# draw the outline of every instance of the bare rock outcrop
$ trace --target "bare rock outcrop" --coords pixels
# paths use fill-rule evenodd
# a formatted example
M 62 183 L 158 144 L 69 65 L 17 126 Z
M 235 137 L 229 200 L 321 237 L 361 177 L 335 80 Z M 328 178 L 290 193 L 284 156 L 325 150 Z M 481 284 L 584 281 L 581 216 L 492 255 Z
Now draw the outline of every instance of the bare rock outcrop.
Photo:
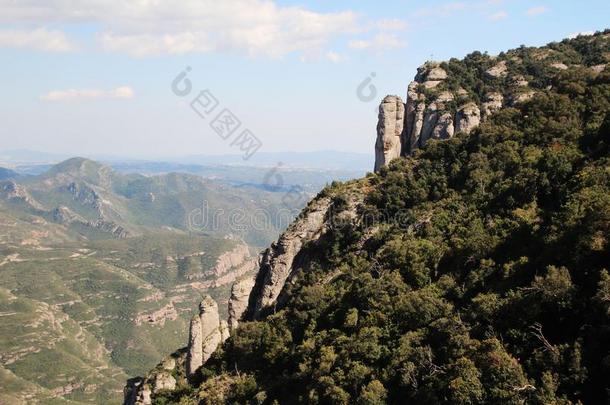
M 414 81 L 409 84 L 407 92 L 407 99 L 405 111 L 405 130 L 402 137 L 403 141 L 402 155 L 405 155 L 425 145 L 429 139 L 434 138 L 446 139 L 452 137 L 454 132 L 453 118 L 449 116 L 446 104 L 454 99 L 454 95 L 447 91 L 442 91 L 427 103 L 427 97 L 423 89 L 434 89 L 447 79 L 448 73 L 435 62 L 429 62 L 418 68 Z
M 156 374 L 154 378 L 154 384 L 153 393 L 157 393 L 163 390 L 174 390 L 176 387 L 176 380 L 169 371 L 164 370 Z
M 513 92 L 509 95 L 508 100 L 508 104 L 512 106 L 518 105 L 530 100 L 534 97 L 536 91 L 526 88 L 518 88 L 513 90 Z
M 230 331 L 234 331 L 237 327 L 243 315 L 247 308 L 250 294 L 256 281 L 252 278 L 247 278 L 233 284 L 231 291 L 231 295 L 228 304 L 228 326 Z
M 224 343 L 230 336 L 230 332 L 228 324 L 228 322 L 224 320 L 221 320 L 220 325 L 220 330 L 221 342 Z
M 153 396 L 162 391 L 172 391 L 186 384 L 186 379 L 184 374 L 188 356 L 186 349 L 180 349 L 165 358 L 153 369 L 144 377 L 137 377 L 129 379 L 124 389 L 124 405 L 151 405 Z
M 189 329 L 188 354 L 187 359 L 187 375 L 192 376 L 203 364 L 203 338 L 202 334 L 201 321 L 200 317 L 197 315 L 191 318 Z
M 77 221 L 79 221 L 83 223 L 86 222 L 82 217 L 75 213 L 66 206 L 59 206 L 51 211 L 51 216 L 53 221 L 64 224 L 68 224 Z
M 241 265 L 245 261 L 249 258 L 250 254 L 248 246 L 244 243 L 239 243 L 235 248 L 220 255 L 211 271 L 216 277 L 220 276 L 226 273 L 233 268 Z
M 486 75 L 491 78 L 499 78 L 506 77 L 508 73 L 508 70 L 506 61 L 502 61 L 485 71 Z
M 152 390 L 150 384 L 146 382 L 139 382 L 138 385 L 134 388 L 133 395 L 132 399 L 126 399 L 125 403 L 129 405 L 131 404 L 136 405 L 152 405 Z
M 486 94 L 485 99 L 482 105 L 482 118 L 485 119 L 495 112 L 503 107 L 504 99 L 503 95 L 498 92 L 494 92 Z
M 550 66 L 556 69 L 561 70 L 567 70 L 568 68 L 568 66 L 563 63 L 559 62 L 555 62 L 557 63 L 552 63 Z
M 228 329 L 220 319 L 217 303 L 209 296 L 206 296 L 201 302 L 199 306 L 199 315 L 193 317 L 190 322 L 187 362 L 187 375 L 192 376 L 209 358 L 223 340 L 223 329 Z
M 280 237 L 277 241 L 262 253 L 259 270 L 254 287 L 250 296 L 248 308 L 246 315 L 248 319 L 258 319 L 262 311 L 274 308 L 278 297 L 291 273 L 295 270 L 295 259 L 305 243 L 319 239 L 326 229 L 325 220 L 330 204 L 330 198 L 319 198 L 311 202 L 300 215 Z
M 449 112 L 445 112 L 439 117 L 432 133 L 432 138 L 437 139 L 448 139 L 454 136 L 454 120 L 453 115 Z
M 8 201 L 17 202 L 23 202 L 31 208 L 38 210 L 44 210 L 43 206 L 35 200 L 29 193 L 24 186 L 17 183 L 12 180 L 7 180 L 0 183 L 0 198 L 4 199 Z
M 401 98 L 397 96 L 386 96 L 383 100 L 379 108 L 377 131 L 377 138 L 375 146 L 375 170 L 379 170 L 381 166 L 386 165 L 390 161 L 400 156 L 402 147 L 401 139 L 403 131 L 405 107 Z
M 504 105 L 504 96 L 498 92 L 488 94 L 479 105 L 473 101 L 477 98 L 462 87 L 448 81 L 449 75 L 442 65 L 435 62 L 428 62 L 419 68 L 414 80 L 408 85 L 406 102 L 404 108 L 404 122 L 402 126 L 393 120 L 400 118 L 400 114 L 391 115 L 392 134 L 402 127 L 402 133 L 400 137 L 400 147 L 395 144 L 395 135 L 384 146 L 383 142 L 386 138 L 388 123 L 387 114 L 380 113 L 379 118 L 376 151 L 375 172 L 399 156 L 405 156 L 424 146 L 430 139 L 450 139 L 458 132 L 469 133 L 485 119 Z M 498 78 L 505 77 L 508 73 L 507 61 L 501 61 L 484 73 L 487 77 Z M 382 103 L 379 111 L 388 111 L 387 103 L 393 106 L 401 100 L 396 96 L 387 96 Z M 528 84 L 523 76 L 516 75 L 513 79 L 513 87 L 524 90 Z M 400 148 L 400 155 L 396 154 Z
M 220 329 L 221 325 L 219 313 L 217 304 L 210 296 L 206 296 L 201 302 L 199 306 L 199 315 L 201 322 L 203 362 L 205 363 L 221 342 L 221 334 Z
M 425 101 L 425 95 L 417 91 L 420 83 L 414 81 L 409 84 L 407 94 L 407 100 L 405 114 L 405 131 L 403 135 L 403 155 L 405 150 L 410 151 L 418 147 L 419 143 L 420 134 L 423 127 L 424 117 L 426 108 Z
M 479 107 L 474 103 L 469 103 L 460 107 L 456 115 L 456 131 L 459 132 L 469 133 L 473 129 L 479 125 L 481 121 L 481 115 Z

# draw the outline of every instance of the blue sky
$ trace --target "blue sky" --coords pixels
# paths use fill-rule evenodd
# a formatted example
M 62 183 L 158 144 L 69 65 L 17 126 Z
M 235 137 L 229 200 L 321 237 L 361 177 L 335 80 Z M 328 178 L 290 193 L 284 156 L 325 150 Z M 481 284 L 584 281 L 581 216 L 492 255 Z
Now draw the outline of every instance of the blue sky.
M 192 154 L 234 153 L 236 148 L 209 128 L 212 117 L 200 118 L 188 105 L 200 90 L 208 89 L 219 102 L 219 108 L 228 108 L 262 143 L 261 151 L 274 152 L 290 150 L 311 151 L 329 149 L 372 153 L 375 138 L 376 106 L 385 93 L 404 95 L 417 67 L 428 59 L 443 60 L 478 50 L 492 54 L 521 45 L 540 45 L 578 33 L 609 28 L 610 1 L 539 1 L 502 0 L 444 1 L 308 1 L 226 0 L 142 1 L 0 0 L 0 57 L 1 75 L 0 150 L 21 148 L 73 154 L 106 154 L 148 158 Z M 177 97 L 171 90 L 171 81 L 188 65 L 193 91 L 188 97 Z M 356 88 L 370 76 L 376 92 L 372 102 L 357 98 Z

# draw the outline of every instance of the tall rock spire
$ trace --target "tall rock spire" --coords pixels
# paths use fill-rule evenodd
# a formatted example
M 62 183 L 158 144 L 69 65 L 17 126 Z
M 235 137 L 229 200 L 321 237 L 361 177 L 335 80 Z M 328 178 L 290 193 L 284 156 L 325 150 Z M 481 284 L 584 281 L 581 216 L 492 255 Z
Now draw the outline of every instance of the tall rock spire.
M 384 98 L 380 106 L 377 129 L 377 138 L 375 146 L 375 171 L 389 164 L 392 159 L 410 154 L 416 149 L 424 147 L 430 139 L 449 139 L 459 132 L 468 133 L 478 126 L 483 119 L 503 106 L 503 95 L 497 92 L 486 94 L 481 105 L 477 104 L 466 90 L 448 82 L 448 73 L 436 62 L 427 62 L 419 68 L 414 80 L 408 85 L 406 105 L 398 96 L 391 95 Z
M 386 96 L 383 100 L 379 108 L 377 131 L 377 138 L 375 146 L 375 166 L 374 170 L 377 171 L 383 166 L 387 165 L 390 161 L 400 156 L 402 151 L 402 140 L 404 124 L 405 105 L 399 96 Z
M 187 375 L 192 376 L 205 363 L 223 340 L 223 330 L 228 329 L 220 320 L 217 303 L 209 296 L 206 296 L 201 302 L 199 306 L 199 315 L 192 318 L 190 323 L 187 364 Z
M 199 367 L 201 367 L 203 363 L 203 344 L 201 322 L 200 317 L 197 315 L 192 317 L 190 323 L 189 334 L 187 365 L 187 372 L 188 376 L 193 376 Z

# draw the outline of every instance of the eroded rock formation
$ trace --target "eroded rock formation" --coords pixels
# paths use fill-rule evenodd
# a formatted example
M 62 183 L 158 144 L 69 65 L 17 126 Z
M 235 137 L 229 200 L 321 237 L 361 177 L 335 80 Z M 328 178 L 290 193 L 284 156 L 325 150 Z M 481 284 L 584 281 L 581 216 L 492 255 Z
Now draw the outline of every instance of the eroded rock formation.
M 294 267 L 296 257 L 305 243 L 318 239 L 325 229 L 325 218 L 330 206 L 330 198 L 321 198 L 312 201 L 304 210 L 301 216 L 294 221 L 278 240 L 262 253 L 259 270 L 254 287 L 250 296 L 247 317 L 251 319 L 257 319 L 262 311 L 273 309 L 277 299 Z
M 479 107 L 474 102 L 470 102 L 460 107 L 457 112 L 456 117 L 456 131 L 468 133 L 480 124 L 481 120 L 481 115 Z
M 376 157 L 375 170 L 401 155 L 402 144 L 401 139 L 403 131 L 405 107 L 400 97 L 396 96 L 386 96 L 383 100 L 379 108 L 376 145 L 375 150 Z
M 190 323 L 187 364 L 187 375 L 192 376 L 201 365 L 205 363 L 223 340 L 223 331 L 229 328 L 221 322 L 217 304 L 210 296 L 206 296 L 201 302 L 199 306 L 199 315 L 192 318 Z
M 457 133 L 469 133 L 491 115 L 505 105 L 505 96 L 497 91 L 490 91 L 476 97 L 470 92 L 450 81 L 450 76 L 440 63 L 428 62 L 419 68 L 414 80 L 408 85 L 406 102 L 403 106 L 399 96 L 386 96 L 381 103 L 377 128 L 377 138 L 375 146 L 375 172 L 399 156 L 405 156 L 422 147 L 432 139 L 450 139 Z M 493 83 L 502 80 L 508 80 L 510 84 L 506 104 L 516 104 L 526 101 L 534 95 L 525 77 L 518 74 L 510 76 L 507 61 L 498 61 L 480 76 Z M 402 116 L 404 122 L 398 122 Z
M 228 304 L 228 326 L 230 331 L 234 331 L 237 327 L 240 320 L 247 308 L 250 294 L 254 286 L 255 282 L 253 278 L 247 278 L 233 284 L 231 291 L 231 295 Z
M 187 374 L 190 376 L 194 375 L 197 370 L 203 363 L 203 340 L 200 316 L 196 315 L 191 318 L 189 329 L 188 354 L 187 361 Z

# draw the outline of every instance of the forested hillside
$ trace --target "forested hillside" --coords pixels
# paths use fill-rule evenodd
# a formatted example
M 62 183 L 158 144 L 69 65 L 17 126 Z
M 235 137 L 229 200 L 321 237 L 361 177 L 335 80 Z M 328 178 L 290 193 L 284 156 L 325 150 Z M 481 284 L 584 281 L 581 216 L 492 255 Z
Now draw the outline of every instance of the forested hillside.
M 534 48 L 522 47 L 494 58 L 478 52 L 440 65 L 447 71 L 446 89 L 463 93 L 477 104 L 489 91 L 508 92 L 518 74 L 527 82 L 527 97 L 516 97 L 467 134 L 460 131 L 447 140 L 430 139 L 408 157 L 401 157 L 362 180 L 328 186 L 302 213 L 303 218 L 319 201 L 330 200 L 322 234 L 303 246 L 277 302 L 247 319 L 189 382 L 182 378 L 177 391 L 161 391 L 152 398 L 155 404 L 277 403 L 364 404 L 399 403 L 438 404 L 603 404 L 610 399 L 610 106 L 610 31 Z M 485 74 L 500 63 L 506 75 Z

